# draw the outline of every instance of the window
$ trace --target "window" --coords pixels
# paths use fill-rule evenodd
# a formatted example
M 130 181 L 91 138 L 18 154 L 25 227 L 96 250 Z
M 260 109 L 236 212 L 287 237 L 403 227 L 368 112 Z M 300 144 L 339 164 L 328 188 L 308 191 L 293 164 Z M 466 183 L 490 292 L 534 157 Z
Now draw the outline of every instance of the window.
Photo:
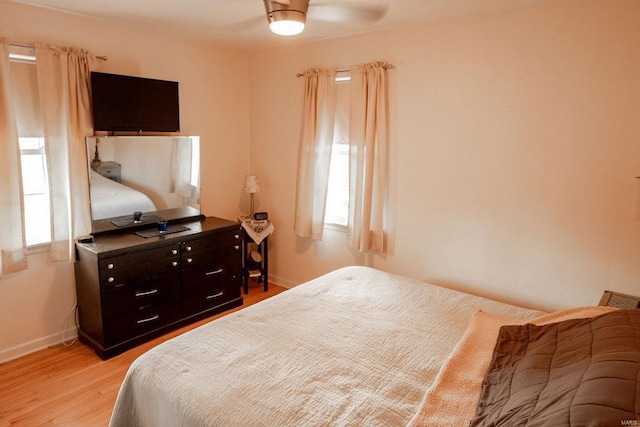
M 13 47 L 10 56 L 10 68 L 12 89 L 11 93 L 19 139 L 21 159 L 25 234 L 27 246 L 32 246 L 51 242 L 50 201 L 47 163 L 38 93 L 35 60 L 32 50 L 18 47 Z
M 349 188 L 349 125 L 349 71 L 340 71 L 336 74 L 337 96 L 336 115 L 328 186 L 325 213 L 325 225 L 329 224 L 341 226 L 347 226 L 348 222 Z
M 191 137 L 192 141 L 192 148 L 191 169 L 190 184 L 194 189 L 198 188 L 199 184 L 200 170 L 200 141 L 199 137 Z
M 332 148 L 332 152 L 326 204 L 325 219 L 325 224 L 330 224 L 346 226 L 348 221 L 349 183 L 349 148 L 348 144 L 334 142 Z
M 51 239 L 50 218 L 50 203 L 46 156 L 44 148 L 44 138 L 32 138 L 20 137 L 19 141 L 21 156 L 22 179 L 24 208 L 24 222 L 27 245 L 31 246 L 44 243 L 49 243 Z

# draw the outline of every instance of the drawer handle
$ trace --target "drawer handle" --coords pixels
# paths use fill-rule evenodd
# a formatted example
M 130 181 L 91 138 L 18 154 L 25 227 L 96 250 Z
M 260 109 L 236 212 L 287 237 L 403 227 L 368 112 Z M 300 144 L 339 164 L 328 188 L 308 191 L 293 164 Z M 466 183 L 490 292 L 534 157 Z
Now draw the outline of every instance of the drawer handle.
M 112 270 L 114 268 L 114 264 L 113 263 L 110 263 L 107 265 L 107 269 Z
M 192 247 L 191 246 L 187 246 L 186 249 L 187 251 L 191 251 L 192 249 Z
M 235 245 L 234 248 L 235 250 L 239 250 L 240 248 L 240 246 L 239 245 Z
M 135 293 L 135 297 L 140 297 L 157 294 L 158 293 L 158 289 L 152 289 L 148 291 L 138 291 Z
M 156 320 L 160 317 L 157 314 L 150 317 L 142 319 L 136 321 L 137 324 L 142 324 Z
M 174 267 L 178 266 L 178 262 L 177 261 L 173 261 L 172 264 L 173 268 Z
M 219 269 L 212 271 L 207 272 L 204 274 L 208 276 L 212 275 L 216 275 L 221 273 L 225 270 L 223 268 L 219 268 Z
M 234 235 L 235 239 L 239 239 L 240 237 L 240 235 L 238 234 L 236 234 Z
M 217 298 L 223 295 L 225 293 L 222 291 L 218 292 L 218 293 L 207 296 L 206 299 L 209 300 Z
M 187 263 L 192 263 L 193 261 L 193 259 L 191 258 L 187 258 Z
M 109 283 L 113 283 L 115 280 L 115 278 L 113 277 L 109 277 L 108 280 Z
M 177 255 L 178 251 L 175 249 L 174 249 L 170 252 L 174 255 Z

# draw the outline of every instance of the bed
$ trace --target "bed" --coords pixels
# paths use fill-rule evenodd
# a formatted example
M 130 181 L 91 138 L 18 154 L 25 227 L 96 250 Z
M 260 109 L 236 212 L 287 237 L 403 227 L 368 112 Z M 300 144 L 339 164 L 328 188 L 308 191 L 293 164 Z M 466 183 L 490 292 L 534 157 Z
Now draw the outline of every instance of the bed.
M 93 220 L 129 215 L 132 215 L 135 211 L 146 212 L 157 211 L 156 206 L 148 196 L 141 192 L 122 184 L 105 177 L 92 170 L 90 172 L 90 192 L 92 216 Z
M 168 341 L 143 354 L 132 364 L 120 389 L 111 420 L 110 426 L 316 426 L 337 425 L 370 426 L 467 425 L 476 412 L 479 394 L 486 394 L 487 383 L 483 383 L 489 364 L 495 362 L 494 347 L 504 324 L 528 328 L 585 318 L 590 319 L 608 315 L 614 309 L 602 307 L 581 308 L 550 314 L 509 305 L 365 267 L 346 267 L 330 273 L 256 304 L 218 319 Z

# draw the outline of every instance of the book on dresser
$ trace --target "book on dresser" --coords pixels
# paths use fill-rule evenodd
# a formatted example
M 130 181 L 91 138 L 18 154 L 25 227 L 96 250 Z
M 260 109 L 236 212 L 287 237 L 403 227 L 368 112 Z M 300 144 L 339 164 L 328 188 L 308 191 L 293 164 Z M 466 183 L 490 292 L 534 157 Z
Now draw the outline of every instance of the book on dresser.
M 238 222 L 213 217 L 202 217 L 179 223 L 186 230 L 170 234 L 144 238 L 130 229 L 98 235 L 86 242 L 76 242 L 76 259 L 75 268 L 79 323 L 78 337 L 81 341 L 91 346 L 101 358 L 106 359 L 178 327 L 229 309 L 242 305 L 242 234 Z

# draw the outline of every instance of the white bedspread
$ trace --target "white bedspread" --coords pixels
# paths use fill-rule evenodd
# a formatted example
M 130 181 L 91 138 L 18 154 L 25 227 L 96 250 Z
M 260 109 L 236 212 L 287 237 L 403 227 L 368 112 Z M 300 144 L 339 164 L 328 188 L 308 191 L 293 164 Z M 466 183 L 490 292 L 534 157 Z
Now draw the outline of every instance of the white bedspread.
M 135 211 L 146 212 L 157 211 L 156 206 L 148 196 L 141 192 L 105 177 L 92 170 L 91 171 L 91 182 L 90 189 L 92 218 L 95 220 L 127 215 L 132 215 Z
M 347 267 L 325 275 L 259 303 L 223 317 L 164 343 L 143 355 L 133 363 L 121 387 L 111 420 L 111 426 L 245 426 L 406 425 L 418 409 L 425 393 L 477 309 L 492 313 L 526 320 L 539 316 L 541 312 L 516 307 L 442 288 L 364 267 Z

